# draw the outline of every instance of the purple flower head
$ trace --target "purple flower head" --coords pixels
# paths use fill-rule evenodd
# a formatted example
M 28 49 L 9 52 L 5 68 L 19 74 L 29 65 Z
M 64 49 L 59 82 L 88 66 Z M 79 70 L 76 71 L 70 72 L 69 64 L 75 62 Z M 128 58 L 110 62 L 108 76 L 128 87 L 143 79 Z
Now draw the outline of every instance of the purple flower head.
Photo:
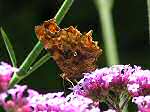
M 27 89 L 27 86 L 23 86 L 15 85 L 15 87 L 11 89 L 7 90 L 7 91 L 0 94 L 0 106 L 1 104 L 6 111 L 19 112 L 31 112 L 31 109 L 29 103 L 29 99 L 30 99 L 34 96 L 39 94 L 35 91 L 30 89 Z
M 69 107 L 68 109 L 72 107 L 74 108 L 75 112 L 79 112 L 77 111 L 82 112 L 100 112 L 99 108 L 94 106 L 94 104 L 93 100 L 90 99 L 83 96 L 82 96 L 75 94 L 71 93 L 71 94 L 67 96 L 65 100 L 66 104 L 65 103 L 66 107 L 65 105 L 66 108 Z
M 65 97 L 63 97 L 63 92 L 59 92 L 57 93 L 50 93 L 42 95 L 42 94 L 37 95 L 32 97 L 30 100 L 30 106 L 32 107 L 33 111 L 37 111 L 35 112 L 40 111 L 59 111 L 60 109 L 59 105 L 60 107 L 60 105 L 65 103 L 64 101 Z
M 15 85 L 15 87 L 11 89 L 7 90 L 7 92 L 4 92 L 0 94 L 0 104 L 6 111 L 17 112 L 100 112 L 99 108 L 95 106 L 94 102 L 90 99 L 83 96 L 78 95 L 74 94 L 71 94 L 66 97 L 63 96 L 64 93 L 62 92 L 55 93 L 41 94 L 31 89 L 28 89 L 27 86 L 23 86 Z
M 128 85 L 128 90 L 132 96 L 146 95 L 150 94 L 150 70 L 140 70 L 135 72 L 131 75 L 130 75 L 128 79 L 129 79 L 128 83 L 127 87 Z
M 9 64 L 2 62 L 0 64 L 0 93 L 7 90 L 10 79 L 11 79 L 12 73 L 17 71 L 17 68 L 11 67 Z
M 135 102 L 133 103 L 137 104 L 138 110 L 138 112 L 150 112 L 150 96 L 140 96 L 136 97 L 133 97 L 132 102 Z
M 53 112 L 51 111 L 56 112 L 100 112 L 99 108 L 94 106 L 94 102 L 91 99 L 83 97 L 84 96 L 69 94 L 66 98 L 64 97 L 62 92 L 57 92 L 59 93 L 47 93 L 49 94 L 35 96 L 30 99 L 30 104 L 33 109 L 33 111 L 37 112 L 38 111 Z
M 78 83 L 73 89 L 74 93 L 78 94 L 92 98 L 96 99 L 102 97 L 100 98 L 104 98 L 108 96 L 110 90 L 118 95 L 122 94 L 120 93 L 128 90 L 127 89 L 128 77 L 135 72 L 141 70 L 141 67 L 137 67 L 137 66 L 132 67 L 129 65 L 114 65 L 114 66 L 102 68 L 103 69 L 98 69 L 91 73 L 83 73 L 85 74 L 83 79 L 81 79 Z

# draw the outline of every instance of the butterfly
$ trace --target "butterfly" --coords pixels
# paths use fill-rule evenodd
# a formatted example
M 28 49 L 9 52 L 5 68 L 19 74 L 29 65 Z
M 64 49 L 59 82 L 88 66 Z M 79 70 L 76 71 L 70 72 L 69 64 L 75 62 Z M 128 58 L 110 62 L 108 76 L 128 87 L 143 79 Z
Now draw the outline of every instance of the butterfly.
M 47 21 L 44 21 L 44 23 L 40 25 L 35 27 L 35 32 L 39 40 L 43 43 L 44 47 L 44 48 L 48 50 L 59 67 L 62 71 L 63 72 L 62 77 L 64 79 L 74 79 L 79 78 L 83 76 L 83 73 L 88 72 L 94 71 L 96 68 L 96 61 L 98 58 L 102 53 L 102 49 L 98 46 L 98 42 L 92 40 L 92 30 L 89 31 L 89 32 L 82 34 L 78 31 L 75 27 L 71 26 L 67 28 L 63 28 L 61 29 L 56 23 L 55 19 L 51 19 Z

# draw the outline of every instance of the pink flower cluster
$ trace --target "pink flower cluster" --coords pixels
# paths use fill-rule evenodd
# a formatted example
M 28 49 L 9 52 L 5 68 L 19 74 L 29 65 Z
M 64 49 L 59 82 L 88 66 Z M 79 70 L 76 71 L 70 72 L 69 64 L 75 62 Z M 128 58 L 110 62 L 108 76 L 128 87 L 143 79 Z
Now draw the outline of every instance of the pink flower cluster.
M 8 85 L 11 78 L 13 72 L 17 72 L 18 71 L 17 68 L 14 68 L 9 65 L 9 64 L 2 62 L 0 64 L 0 93 L 7 90 L 8 89 Z
M 10 89 L 6 92 L 0 94 L 0 104 L 6 111 L 11 112 L 100 112 L 99 108 L 94 106 L 94 102 L 91 99 L 83 97 L 83 96 L 71 94 L 66 97 L 63 96 L 63 92 L 53 93 L 44 94 L 40 94 L 37 92 L 31 89 L 27 89 L 27 86 L 22 86 L 16 85 L 14 88 Z
M 98 100 L 100 101 L 107 100 L 110 95 L 111 94 L 115 95 L 113 96 L 114 99 L 111 98 L 112 102 L 116 100 L 115 99 L 114 97 L 119 97 L 123 93 L 127 93 L 128 95 L 128 97 L 133 97 L 143 95 L 149 95 L 150 93 L 150 70 L 142 70 L 142 68 L 138 66 L 123 65 L 114 65 L 114 66 L 98 69 L 91 73 L 85 73 L 84 78 L 79 81 L 77 85 L 72 88 L 74 93 L 77 94 L 91 98 L 94 100 Z
M 150 112 L 150 96 L 149 95 L 147 96 L 141 96 L 135 97 L 132 99 L 132 103 L 133 101 L 136 105 L 137 103 L 138 108 L 138 112 Z
M 74 93 L 79 94 L 85 96 L 101 96 L 101 95 L 105 96 L 109 93 L 106 93 L 111 90 L 111 91 L 118 92 L 127 91 L 133 96 L 145 94 L 149 94 L 150 93 L 149 88 L 150 90 L 150 70 L 142 70 L 141 67 L 137 66 L 132 67 L 129 65 L 115 65 L 113 66 L 108 68 L 108 67 L 100 69 L 98 69 L 91 73 L 85 73 L 84 78 L 79 81 L 77 85 L 73 88 Z
M 116 102 L 119 96 L 123 93 L 127 93 L 128 97 L 126 98 L 133 97 L 132 102 L 136 103 L 140 112 L 149 112 L 150 110 L 150 70 L 144 70 L 140 67 L 138 66 L 122 65 L 115 65 L 110 67 L 106 67 L 101 69 L 98 69 L 93 72 L 89 73 L 84 73 L 84 78 L 79 81 L 77 85 L 72 88 L 73 92 L 67 96 L 65 97 L 63 96 L 63 92 L 54 93 L 40 94 L 36 91 L 31 89 L 29 89 L 25 86 L 15 85 L 15 87 L 10 89 L 8 89 L 9 82 L 11 78 L 13 73 L 18 71 L 18 69 L 14 68 L 7 64 L 3 62 L 2 62 L 0 66 L 0 106 L 2 106 L 6 111 L 11 112 L 100 112 L 97 101 L 101 101 L 108 100 L 112 103 L 109 104 L 115 105 Z M 102 111 L 105 112 L 116 112 L 119 107 L 116 106 L 112 107 L 106 111 Z M 111 93 L 113 97 L 109 97 Z M 112 98 L 110 99 L 107 98 Z
M 48 94 L 36 96 L 36 97 L 30 99 L 31 106 L 35 108 L 33 109 L 37 111 L 36 112 L 40 111 L 57 112 L 61 112 L 59 111 L 64 112 L 100 112 L 99 108 L 94 106 L 94 102 L 91 99 L 83 97 L 83 96 L 71 94 L 66 97 L 62 97 L 63 93 L 48 93 Z
M 140 70 L 133 73 L 133 74 L 128 77 L 128 81 L 129 80 L 127 85 L 128 89 L 128 90 L 131 94 L 133 96 L 146 95 L 150 94 L 150 70 Z
M 15 85 L 15 87 L 10 89 L 8 89 L 9 82 L 12 76 L 13 72 L 19 71 L 18 70 L 3 62 L 2 62 L 0 66 L 0 106 L 1 106 L 8 112 L 63 112 L 87 112 L 100 112 L 100 108 L 96 107 L 94 103 L 91 99 L 83 97 L 83 96 L 71 94 L 66 97 L 63 96 L 63 92 L 56 93 L 40 94 L 37 92 L 31 89 L 28 89 L 27 86 L 25 86 Z
M 0 94 L 0 105 L 2 105 L 2 106 L 6 111 L 11 112 L 31 112 L 31 109 L 29 103 L 30 97 L 31 99 L 34 95 L 35 96 L 39 94 L 35 91 L 30 89 L 27 89 L 27 86 L 23 86 L 15 85 L 15 87 L 11 89 L 7 90 L 7 91 Z

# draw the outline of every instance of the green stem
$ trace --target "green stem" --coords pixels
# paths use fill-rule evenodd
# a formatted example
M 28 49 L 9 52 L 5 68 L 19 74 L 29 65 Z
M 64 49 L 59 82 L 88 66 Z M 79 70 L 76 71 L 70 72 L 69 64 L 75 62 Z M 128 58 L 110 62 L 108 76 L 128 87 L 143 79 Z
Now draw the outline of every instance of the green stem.
M 128 112 L 128 102 L 130 101 L 131 97 L 130 95 L 129 97 L 129 93 L 125 91 L 121 93 L 123 94 L 120 95 L 120 99 L 119 106 L 121 111 L 122 109 L 122 112 Z
M 26 75 L 28 75 L 35 71 L 37 69 L 51 58 L 50 53 L 45 54 L 41 59 L 40 59 L 36 62 L 35 63 L 31 68 L 30 66 L 30 69 L 27 73 Z
M 20 82 L 23 78 L 24 77 L 25 77 L 28 70 L 33 63 L 41 52 L 43 48 L 43 46 L 39 40 L 38 42 L 33 49 L 29 54 L 25 60 L 24 61 L 19 68 L 19 72 L 18 72 L 14 74 L 13 75 L 12 80 L 11 78 L 9 86 L 11 87 Z
M 29 69 L 31 69 L 30 68 L 33 63 L 39 55 L 43 48 L 43 47 L 40 42 L 40 40 L 35 46 L 28 56 L 27 57 L 20 67 L 19 66 L 20 71 L 14 74 L 9 84 L 9 87 L 13 87 L 15 84 L 19 83 L 22 79 L 26 77 L 35 70 L 38 68 L 34 66 L 33 67 L 31 72 Z M 71 5 L 73 4 L 74 0 L 65 0 L 61 7 L 54 18 L 56 19 L 57 24 L 59 24 L 62 20 L 68 11 Z M 43 63 L 38 66 L 39 67 L 47 61 L 44 61 L 50 59 L 46 57 L 49 55 L 47 53 L 47 55 L 42 58 L 41 57 L 42 61 L 40 60 L 41 63 Z M 27 71 L 29 70 L 29 72 Z
M 114 28 L 112 18 L 112 13 L 111 15 L 113 4 L 113 0 L 95 0 L 95 4 L 96 3 L 100 18 L 100 20 L 102 25 L 102 29 L 104 42 L 104 46 L 106 54 L 106 57 L 108 65 L 118 64 L 119 62 L 117 50 L 117 46 L 115 38 Z
M 20 67 L 20 71 L 24 71 L 26 73 L 30 67 L 31 65 L 36 59 L 41 52 L 43 48 L 43 46 L 39 40 L 38 42 L 33 49 L 29 54 Z M 21 75 L 25 75 L 23 74 L 17 74 L 20 76 Z
M 62 20 L 70 8 L 74 1 L 75 0 L 65 0 L 61 7 L 57 13 L 54 18 L 56 19 L 57 24 L 59 24 Z

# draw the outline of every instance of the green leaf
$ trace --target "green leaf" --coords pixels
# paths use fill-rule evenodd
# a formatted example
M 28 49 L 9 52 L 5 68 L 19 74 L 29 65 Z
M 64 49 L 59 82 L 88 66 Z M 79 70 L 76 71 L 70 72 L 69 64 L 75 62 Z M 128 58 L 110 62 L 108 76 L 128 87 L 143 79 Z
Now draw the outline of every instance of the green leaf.
M 14 51 L 12 46 L 10 42 L 8 37 L 4 31 L 2 27 L 0 29 L 2 36 L 3 39 L 7 50 L 9 54 L 9 56 L 11 60 L 13 67 L 17 67 L 17 63 Z

